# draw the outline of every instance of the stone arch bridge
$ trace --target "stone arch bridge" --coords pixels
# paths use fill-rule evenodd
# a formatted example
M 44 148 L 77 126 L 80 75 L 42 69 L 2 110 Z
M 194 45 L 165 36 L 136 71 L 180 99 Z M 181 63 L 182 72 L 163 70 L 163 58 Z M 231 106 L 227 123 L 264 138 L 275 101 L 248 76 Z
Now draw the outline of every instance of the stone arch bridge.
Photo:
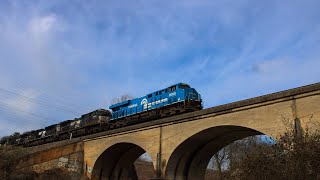
M 286 121 L 293 126 L 298 134 L 309 125 L 311 131 L 316 129 L 313 123 L 320 123 L 320 83 L 310 85 L 253 98 L 228 104 L 210 108 L 195 112 L 147 122 L 90 136 L 81 140 L 83 155 L 83 172 L 89 179 L 128 179 L 133 162 L 145 152 L 149 154 L 152 160 L 154 168 L 157 173 L 158 179 L 181 180 L 194 180 L 203 179 L 205 174 L 206 168 L 211 157 L 222 148 L 231 143 L 239 139 L 249 136 L 263 134 L 276 138 L 288 128 Z

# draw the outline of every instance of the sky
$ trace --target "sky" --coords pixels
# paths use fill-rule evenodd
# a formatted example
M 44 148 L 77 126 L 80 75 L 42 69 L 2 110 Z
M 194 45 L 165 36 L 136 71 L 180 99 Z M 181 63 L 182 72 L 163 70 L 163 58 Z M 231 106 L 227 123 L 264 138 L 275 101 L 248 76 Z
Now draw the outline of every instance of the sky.
M 27 1 L 11 0 L 0 0 L 0 136 L 41 128 L 68 119 L 73 119 L 81 115 L 99 108 L 108 109 L 113 98 L 126 94 L 139 97 L 179 82 L 188 83 L 202 95 L 205 108 L 314 83 L 320 82 L 320 1 L 314 0 L 272 0 L 266 1 L 244 0 L 235 1 L 231 0 L 189 0 L 181 1 L 151 0 L 147 1 L 129 0 L 88 1 L 84 0 L 31 0 Z

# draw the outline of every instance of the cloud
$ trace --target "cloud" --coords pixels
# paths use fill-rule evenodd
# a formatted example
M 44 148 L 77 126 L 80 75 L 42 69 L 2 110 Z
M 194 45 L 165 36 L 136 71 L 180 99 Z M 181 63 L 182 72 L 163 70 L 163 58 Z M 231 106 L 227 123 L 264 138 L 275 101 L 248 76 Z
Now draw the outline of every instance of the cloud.
M 317 61 L 318 57 L 314 58 L 310 57 L 302 61 L 299 59 L 291 59 L 287 58 L 281 59 L 266 60 L 256 64 L 246 67 L 244 67 L 236 73 L 229 76 L 224 77 L 223 81 L 220 81 L 219 83 L 212 86 L 206 86 L 203 96 L 207 107 L 235 101 L 262 95 L 301 86 L 318 82 L 320 73 L 317 69 L 317 66 L 320 65 L 320 61 Z
M 39 33 L 45 33 L 51 31 L 55 26 L 57 22 L 56 16 L 53 14 L 51 14 L 43 17 L 39 17 L 32 20 L 31 19 L 30 28 L 31 32 L 36 34 Z
M 202 1 L 179 1 L 167 3 L 166 1 L 127 1 L 120 3 L 116 1 L 96 1 L 92 2 L 78 1 L 30 1 L 26 2 L 12 1 L 5 1 L 0 4 L 0 87 L 29 96 L 46 103 L 46 105 L 37 101 L 22 101 L 21 97 L 13 97 L 11 105 L 16 107 L 16 111 L 25 111 L 47 117 L 50 121 L 46 123 L 30 114 L 26 116 L 35 123 L 25 129 L 38 128 L 67 119 L 73 119 L 81 114 L 99 108 L 108 108 L 112 98 L 128 93 L 137 97 L 181 81 L 189 83 L 202 94 L 207 107 L 319 81 L 319 74 L 316 68 L 319 64 L 320 40 L 319 1 L 277 1 L 255 2 L 250 0 L 242 1 Z M 16 121 L 11 127 L 0 132 L 5 134 L 15 131 L 19 123 L 27 121 L 23 117 L 13 117 L 13 109 L 4 109 L 0 123 L 8 123 L 12 118 Z M 8 93 L 0 93 L 0 102 L 5 102 Z M 32 94 L 24 94 L 31 89 Z

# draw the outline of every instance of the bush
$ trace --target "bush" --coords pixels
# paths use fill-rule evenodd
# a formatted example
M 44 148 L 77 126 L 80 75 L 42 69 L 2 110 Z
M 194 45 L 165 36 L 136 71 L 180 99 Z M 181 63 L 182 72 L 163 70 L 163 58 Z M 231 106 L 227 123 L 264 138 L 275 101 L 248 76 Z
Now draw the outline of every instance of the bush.
M 16 147 L 12 146 L 8 146 L 4 147 L 0 147 L 0 179 L 12 179 L 10 175 L 19 173 L 16 167 L 21 159 L 25 154 L 25 151 L 21 148 Z
M 278 139 L 277 144 L 258 144 L 247 154 L 243 158 L 237 165 L 231 173 L 231 179 L 256 179 L 267 180 L 271 179 L 296 180 L 320 179 L 320 132 L 316 132 L 311 134 L 307 132 L 298 137 L 292 129 Z

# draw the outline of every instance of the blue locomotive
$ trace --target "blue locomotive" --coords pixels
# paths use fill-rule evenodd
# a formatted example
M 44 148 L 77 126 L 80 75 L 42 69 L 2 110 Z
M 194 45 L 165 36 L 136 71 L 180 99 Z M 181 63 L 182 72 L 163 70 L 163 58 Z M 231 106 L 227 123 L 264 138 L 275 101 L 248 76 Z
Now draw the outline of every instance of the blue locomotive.
M 185 112 L 189 112 L 203 109 L 201 96 L 195 89 L 184 83 L 179 83 L 146 95 L 142 97 L 114 104 L 109 107 L 112 110 L 112 114 L 109 110 L 99 109 L 83 115 L 79 118 L 75 118 L 74 120 L 68 120 L 55 124 L 49 126 L 42 129 L 26 132 L 22 134 L 16 133 L 10 136 L 4 137 L 0 139 L 0 146 L 8 144 L 14 145 L 33 146 L 72 138 L 112 129 L 131 124 L 139 123 L 148 120 L 156 119 L 178 114 Z
M 157 117 L 164 117 L 184 112 L 188 112 L 203 109 L 201 95 L 193 88 L 192 88 L 187 84 L 183 83 L 179 83 L 146 95 L 142 97 L 114 104 L 109 107 L 112 111 L 112 115 L 111 122 L 116 126 L 122 126 L 128 124 L 135 123 L 138 121 L 153 119 Z

